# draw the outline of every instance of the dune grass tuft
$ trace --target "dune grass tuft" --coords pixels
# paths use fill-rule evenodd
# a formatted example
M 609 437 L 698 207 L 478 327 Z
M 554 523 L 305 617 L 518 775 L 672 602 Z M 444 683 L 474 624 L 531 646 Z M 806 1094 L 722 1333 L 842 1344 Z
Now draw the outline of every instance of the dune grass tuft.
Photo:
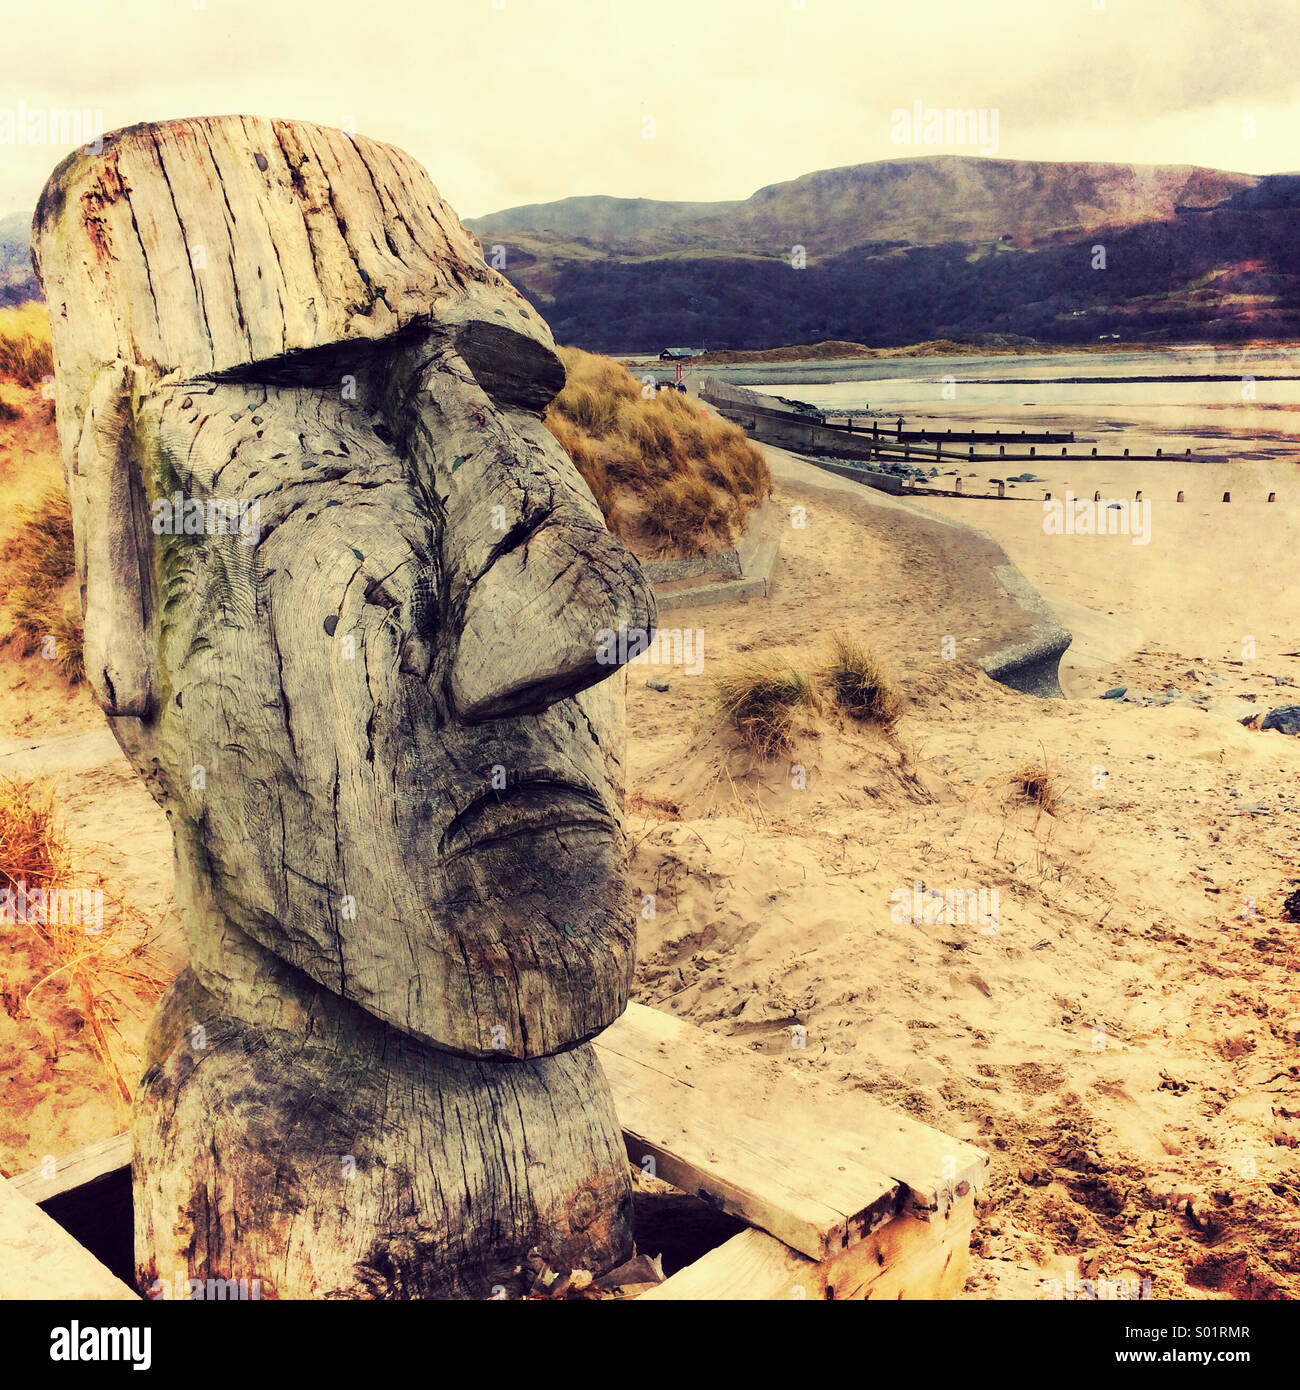
M 842 632 L 834 635 L 832 642 L 832 660 L 822 674 L 838 705 L 853 718 L 889 726 L 897 720 L 903 705 L 901 693 L 892 675 L 863 645 Z
M 42 976 L 20 991 L 10 990 L 8 982 L 0 979 L 7 1008 L 16 1015 L 40 1019 L 32 1001 L 50 987 L 64 987 L 87 1028 L 113 1087 L 124 1102 L 130 1103 L 131 1089 L 127 1076 L 138 1074 L 138 1059 L 130 1055 L 118 1024 L 122 991 L 147 1003 L 157 999 L 166 985 L 166 973 L 152 953 L 147 932 L 132 932 L 120 940 L 113 922 L 86 921 L 84 916 L 50 909 L 51 894 L 70 901 L 75 864 L 56 811 L 55 783 L 21 778 L 0 778 L 0 888 L 23 889 L 30 907 L 12 927 L 32 934 Z M 57 1060 L 61 1025 L 44 1025 Z M 135 915 L 125 902 L 114 899 L 116 922 Z M 33 889 L 45 894 L 42 911 L 31 910 Z M 103 893 L 103 879 L 91 879 L 92 890 Z
M 0 888 L 13 887 L 20 883 L 45 888 L 65 877 L 70 859 L 56 824 L 53 786 L 24 779 L 0 778 Z
M 7 379 L 24 386 L 34 386 L 53 373 L 53 363 L 48 314 L 44 305 L 34 302 L 29 302 L 20 306 L 0 308 L 0 379 Z
M 642 383 L 620 364 L 602 356 L 570 348 L 559 349 L 567 371 L 567 384 L 548 409 L 544 423 L 570 456 L 591 489 L 611 531 L 626 542 L 658 553 L 699 554 L 732 546 L 749 513 L 771 493 L 771 477 L 765 458 L 738 426 L 700 412 L 699 405 L 673 389 L 644 396 Z
M 1046 762 L 1031 762 L 1023 764 L 1012 773 L 1009 780 L 1013 788 L 1026 799 L 1050 815 L 1055 816 L 1059 805 L 1059 797 L 1055 783 L 1055 774 Z
M 644 517 L 647 527 L 655 534 L 666 539 L 689 536 L 700 539 L 724 534 L 727 525 L 728 509 L 725 502 L 699 475 L 686 473 L 669 479 L 650 493 L 645 508 Z
M 53 658 L 67 683 L 72 686 L 79 685 L 85 678 L 83 621 L 74 601 L 66 604 L 52 615 L 48 634 L 54 642 Z
M 738 734 L 747 750 L 758 758 L 767 759 L 789 750 L 797 712 L 804 708 L 814 709 L 817 703 L 814 686 L 808 677 L 794 668 L 776 663 L 756 660 L 738 666 L 718 678 L 715 688 L 716 704 Z
M 75 567 L 71 511 L 66 489 L 51 484 L 35 501 L 18 510 L 16 529 L 0 553 L 8 637 L 17 637 L 23 655 L 30 655 L 51 638 L 54 643 L 53 656 L 71 685 L 82 679 L 82 623 L 67 589 Z

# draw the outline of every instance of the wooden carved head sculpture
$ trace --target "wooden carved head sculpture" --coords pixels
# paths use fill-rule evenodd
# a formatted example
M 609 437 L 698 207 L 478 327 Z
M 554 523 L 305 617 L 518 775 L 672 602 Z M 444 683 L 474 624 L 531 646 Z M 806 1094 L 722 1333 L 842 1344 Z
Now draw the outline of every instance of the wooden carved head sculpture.
M 261 1297 L 467 1297 L 520 1289 L 531 1255 L 559 1268 L 608 1269 L 630 1254 L 628 1169 L 608 1088 L 587 1042 L 626 1006 L 635 938 L 622 875 L 622 708 L 602 629 L 651 629 L 655 600 L 633 557 L 610 536 L 588 488 L 539 418 L 565 378 L 546 324 L 482 255 L 420 166 L 396 148 L 303 123 L 225 116 L 131 127 L 56 169 L 36 211 L 33 249 L 52 318 L 61 442 L 72 498 L 88 679 L 120 742 L 172 822 L 178 899 L 192 961 L 158 1006 L 134 1117 L 137 1278 L 156 1297 L 229 1279 L 257 1281 Z

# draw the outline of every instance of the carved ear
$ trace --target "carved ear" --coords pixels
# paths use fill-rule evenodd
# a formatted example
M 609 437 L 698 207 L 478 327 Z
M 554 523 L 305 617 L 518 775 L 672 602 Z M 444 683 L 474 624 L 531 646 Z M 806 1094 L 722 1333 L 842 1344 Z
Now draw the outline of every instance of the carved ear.
M 69 478 L 84 619 L 84 661 L 88 681 L 106 714 L 148 718 L 156 705 L 156 587 L 153 570 L 150 510 L 137 454 L 134 403 L 134 368 L 119 360 L 101 371 L 91 387 Z

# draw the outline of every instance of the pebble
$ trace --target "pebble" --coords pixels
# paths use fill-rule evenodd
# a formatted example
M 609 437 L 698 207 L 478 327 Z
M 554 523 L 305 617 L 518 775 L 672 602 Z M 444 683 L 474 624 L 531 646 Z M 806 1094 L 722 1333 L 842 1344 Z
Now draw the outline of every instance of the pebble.
M 1127 686 L 1117 686 L 1106 691 L 1101 697 L 1103 699 L 1119 699 L 1123 698 L 1127 690 Z
M 1261 730 L 1276 730 L 1287 735 L 1300 735 L 1300 705 L 1293 704 L 1272 709 L 1260 724 Z
M 1222 1229 L 1223 1222 L 1220 1216 L 1215 1210 L 1210 1201 L 1204 1194 L 1196 1194 L 1187 1205 L 1187 1214 L 1190 1221 L 1201 1230 L 1209 1234 L 1215 1234 Z
M 651 678 L 646 681 L 646 687 L 659 692 L 667 692 L 670 688 L 669 682 L 658 678 Z

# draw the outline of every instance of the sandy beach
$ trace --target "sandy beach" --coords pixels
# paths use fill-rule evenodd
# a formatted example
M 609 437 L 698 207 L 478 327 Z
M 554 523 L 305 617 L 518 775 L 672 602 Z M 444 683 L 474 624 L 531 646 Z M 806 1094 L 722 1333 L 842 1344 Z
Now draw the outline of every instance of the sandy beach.
M 788 765 L 753 766 L 717 728 L 703 681 L 672 677 L 667 695 L 632 685 L 630 757 L 643 820 L 632 823 L 640 884 L 667 906 L 642 932 L 641 975 L 646 1000 L 879 1097 L 994 1152 L 994 1174 L 968 1297 L 1077 1297 L 1082 1278 L 1106 1279 L 1105 1296 L 1293 1298 L 1300 1289 L 1300 1228 L 1295 1221 L 1300 1102 L 1295 930 L 1282 905 L 1297 883 L 1300 744 L 1239 720 L 1297 699 L 1294 510 L 1282 504 L 1167 500 L 1197 486 L 1199 465 L 1143 465 L 1143 490 L 1156 496 L 1149 546 L 1121 537 L 1046 536 L 1039 503 L 871 499 L 882 521 L 873 526 L 857 511 L 864 490 L 769 448 L 777 481 L 783 556 L 770 600 L 672 615 L 707 632 L 711 664 L 757 648 L 814 660 L 828 629 L 845 625 L 896 666 L 912 704 L 894 739 L 830 718 L 811 720 Z M 990 531 L 1078 635 L 1061 668 L 1067 700 L 1022 697 L 941 656 L 933 596 L 962 589 L 961 569 L 936 572 L 932 540 L 914 522 L 932 509 Z M 897 921 L 898 894 L 914 886 L 999 893 L 998 926 Z M 1009 794 L 1008 775 L 1028 757 L 1048 763 L 1061 796 L 1054 816 Z M 1116 482 L 1117 467 L 1036 465 L 1048 488 L 1085 493 Z M 1259 485 L 1287 486 L 1289 464 L 1260 465 Z M 1131 702 L 1096 698 L 1115 684 L 1131 687 Z M 790 527 L 789 508 L 807 507 L 808 530 Z

